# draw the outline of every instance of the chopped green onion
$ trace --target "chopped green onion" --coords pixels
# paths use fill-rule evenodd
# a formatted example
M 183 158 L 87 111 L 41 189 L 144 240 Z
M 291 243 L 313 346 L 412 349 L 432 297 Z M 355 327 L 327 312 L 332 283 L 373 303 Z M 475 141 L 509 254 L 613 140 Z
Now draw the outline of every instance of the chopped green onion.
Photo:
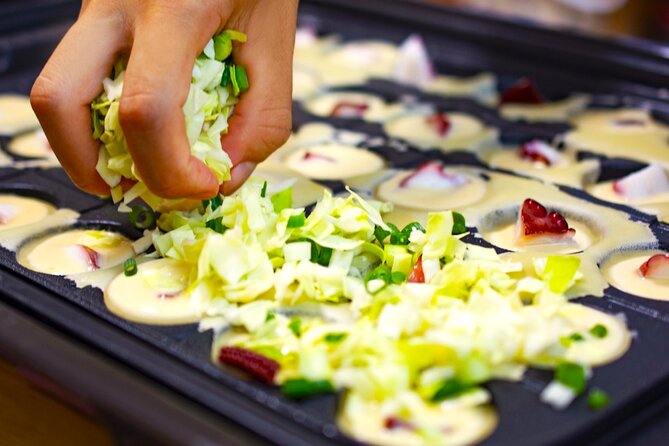
M 147 209 L 142 206 L 134 206 L 131 210 L 129 217 L 130 222 L 136 229 L 142 230 L 150 228 L 155 222 L 155 217 L 154 213 Z
M 391 273 L 391 282 L 394 284 L 400 284 L 406 282 L 407 278 L 406 274 L 400 271 L 396 271 Z
M 221 80 L 220 84 L 222 87 L 226 87 L 230 84 L 231 80 L 230 75 L 230 69 L 229 67 L 233 65 L 231 64 L 226 64 L 226 66 L 223 71 Z
M 407 245 L 409 242 L 409 235 L 402 232 L 393 232 L 390 236 L 390 244 L 395 245 Z
M 93 138 L 97 140 L 101 137 L 104 132 L 104 127 L 103 120 L 100 116 L 100 111 L 96 109 L 92 109 L 92 114 L 93 134 Z
M 408 224 L 403 228 L 402 233 L 408 234 L 406 235 L 409 236 L 414 229 L 424 233 L 426 232 L 425 228 L 418 222 L 414 221 L 414 222 Z
M 135 259 L 133 258 L 128 258 L 124 263 L 124 275 L 129 277 L 134 275 L 137 274 L 138 270 L 137 263 Z
M 433 395 L 430 400 L 435 403 L 443 401 L 443 400 L 459 396 L 473 389 L 473 387 L 455 378 L 445 381 Z
M 600 410 L 604 408 L 610 404 L 610 398 L 607 393 L 600 389 L 594 388 L 589 392 L 587 400 L 588 407 L 592 410 Z
M 454 235 L 461 234 L 467 232 L 466 222 L 464 216 L 457 212 L 453 212 L 453 223 L 452 234 Z
M 570 388 L 578 395 L 584 391 L 586 386 L 586 372 L 584 367 L 578 364 L 565 362 L 558 365 L 555 372 L 555 380 Z
M 306 217 L 304 213 L 305 212 L 299 213 L 301 214 L 290 216 L 287 222 L 287 227 L 290 228 L 298 228 L 304 226 L 306 221 Z
M 317 261 L 316 263 L 320 264 L 322 266 L 329 266 L 330 261 L 332 256 L 333 250 L 332 248 L 324 247 L 320 247 L 320 250 Z
M 601 324 L 596 324 L 596 325 L 592 327 L 589 331 L 592 335 L 598 338 L 604 338 L 608 335 L 608 331 L 607 327 Z
M 229 71 L 230 81 L 232 85 L 233 89 L 233 92 L 234 96 L 238 96 L 240 94 L 240 90 L 236 77 L 236 73 L 237 73 L 235 65 L 231 64 L 226 67 Z
M 260 194 L 261 197 L 264 198 L 266 197 L 267 189 L 268 185 L 267 181 L 264 181 Z
M 276 318 L 276 316 L 273 312 L 269 311 L 268 310 L 265 320 L 265 322 L 268 322 Z
M 391 234 L 391 232 L 384 229 L 380 226 L 375 226 L 374 234 L 378 242 L 383 246 L 384 244 L 385 239 Z
M 348 334 L 343 332 L 339 333 L 329 333 L 324 336 L 324 340 L 328 343 L 332 343 L 332 344 L 340 342 L 346 338 Z
M 293 333 L 296 337 L 300 337 L 301 335 L 301 328 L 302 320 L 299 318 L 292 318 L 289 323 L 288 327 Z
M 334 388 L 330 381 L 324 380 L 311 381 L 303 378 L 299 378 L 297 379 L 290 379 L 285 381 L 282 387 L 282 392 L 286 397 L 294 399 L 300 399 L 321 394 L 334 392 Z
M 244 67 L 240 66 L 235 66 L 234 71 L 235 69 L 235 75 L 234 80 L 235 78 L 239 91 L 242 92 L 247 91 L 250 87 L 247 73 Z
M 579 333 L 573 333 L 573 334 L 569 336 L 569 339 L 573 341 L 578 342 L 583 341 L 585 338 Z
M 382 264 L 370 271 L 366 276 L 364 280 L 365 286 L 368 292 L 375 294 L 383 290 L 386 286 L 392 282 L 392 274 L 390 269 L 386 264 Z M 369 289 L 369 282 L 378 279 L 382 280 L 386 284 L 378 290 L 373 291 Z
M 270 197 L 275 212 L 279 213 L 281 210 L 292 207 L 292 188 L 288 188 L 275 194 Z
M 214 37 L 214 45 L 215 59 L 222 62 L 229 57 L 232 52 L 232 42 L 230 36 L 226 33 L 222 33 Z
M 223 197 L 220 195 L 216 195 L 216 196 L 212 198 L 207 200 L 203 200 L 202 203 L 204 210 L 206 211 L 209 206 L 211 206 L 211 210 L 214 211 L 222 205 L 223 201 Z
M 213 231 L 222 234 L 226 232 L 228 228 L 222 224 L 222 217 L 218 217 L 213 219 L 209 220 L 205 223 L 206 227 L 213 230 Z

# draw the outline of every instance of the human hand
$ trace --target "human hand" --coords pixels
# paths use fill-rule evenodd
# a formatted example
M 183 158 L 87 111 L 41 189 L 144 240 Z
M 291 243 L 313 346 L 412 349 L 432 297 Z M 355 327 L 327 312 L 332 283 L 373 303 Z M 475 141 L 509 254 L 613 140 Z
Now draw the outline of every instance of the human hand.
M 90 103 L 101 91 L 101 83 L 120 56 L 130 54 L 118 113 L 119 119 L 139 175 L 153 193 L 164 198 L 210 198 L 218 192 L 219 186 L 215 177 L 205 164 L 190 154 L 182 108 L 188 94 L 194 61 L 209 39 L 224 28 L 242 31 L 248 35 L 248 41 L 234 51 L 235 62 L 246 67 L 252 88 L 243 95 L 230 120 L 230 132 L 221 140 L 233 163 L 232 178 L 220 187 L 222 193 L 231 193 L 245 181 L 257 165 L 288 138 L 291 127 L 292 56 L 298 0 L 84 0 L 79 18 L 63 39 L 33 86 L 30 100 L 57 157 L 75 184 L 86 191 L 101 195 L 109 195 L 109 188 L 96 172 L 99 144 L 92 139 Z

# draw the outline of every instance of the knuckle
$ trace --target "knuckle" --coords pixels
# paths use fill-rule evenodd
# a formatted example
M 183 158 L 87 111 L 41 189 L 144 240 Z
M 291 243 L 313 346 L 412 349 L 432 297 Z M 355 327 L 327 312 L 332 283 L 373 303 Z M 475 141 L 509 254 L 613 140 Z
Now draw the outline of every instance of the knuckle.
M 164 109 L 159 98 L 155 95 L 150 93 L 135 93 L 129 92 L 122 95 L 120 100 L 119 109 L 119 120 L 124 130 L 136 130 L 152 128 L 160 121 L 164 113 Z
M 51 79 L 48 75 L 41 74 L 35 82 L 31 90 L 30 97 L 31 106 L 35 110 L 36 114 L 40 115 L 51 112 L 56 109 L 61 102 L 66 97 L 64 87 Z

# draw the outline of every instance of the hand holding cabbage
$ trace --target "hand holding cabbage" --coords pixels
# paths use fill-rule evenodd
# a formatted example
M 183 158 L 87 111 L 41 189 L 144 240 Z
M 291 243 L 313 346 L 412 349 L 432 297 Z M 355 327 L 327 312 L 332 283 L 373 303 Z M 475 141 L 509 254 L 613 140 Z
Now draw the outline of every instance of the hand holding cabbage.
M 31 101 L 57 157 L 74 182 L 84 190 L 101 195 L 109 195 L 110 187 L 97 173 L 100 143 L 92 138 L 90 104 L 100 93 L 102 80 L 118 71 L 114 67 L 119 59 L 126 58 L 122 91 L 118 105 L 118 125 L 126 139 L 128 152 L 135 164 L 134 176 L 142 179 L 149 191 L 158 196 L 168 198 L 209 198 L 219 191 L 221 172 L 214 172 L 197 156 L 192 155 L 183 108 L 188 99 L 195 61 L 209 40 L 223 28 L 239 30 L 249 35 L 249 42 L 234 48 L 235 63 L 245 67 L 254 86 L 238 106 L 230 123 L 233 133 L 222 138 L 222 145 L 235 166 L 223 190 L 229 192 L 239 186 L 251 173 L 254 167 L 285 140 L 290 130 L 290 103 L 291 61 L 297 2 L 210 0 L 196 2 L 181 0 L 166 2 L 156 1 L 85 0 L 79 19 L 62 40 L 33 87 Z

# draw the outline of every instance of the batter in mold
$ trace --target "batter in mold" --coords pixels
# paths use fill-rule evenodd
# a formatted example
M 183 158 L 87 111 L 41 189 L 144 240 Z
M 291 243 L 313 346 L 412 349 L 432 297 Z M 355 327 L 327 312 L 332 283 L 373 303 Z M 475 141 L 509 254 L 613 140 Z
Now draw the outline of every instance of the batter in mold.
M 665 169 L 669 168 L 669 126 L 654 120 L 648 111 L 637 109 L 617 109 L 615 110 L 602 110 L 588 111 L 572 119 L 571 123 L 576 128 L 566 133 L 564 140 L 568 146 L 578 150 L 584 150 L 610 157 L 625 158 L 640 161 L 644 163 L 656 163 L 662 165 Z
M 643 250 L 635 251 L 614 253 L 603 262 L 601 269 L 609 284 L 627 293 L 649 299 L 669 301 L 669 253 L 658 250 Z
M 587 107 L 590 102 L 590 96 L 583 94 L 575 94 L 563 100 L 533 104 L 515 103 L 505 103 L 500 106 L 500 113 L 502 117 L 508 120 L 534 122 L 567 122 L 571 116 L 581 112 Z
M 315 29 L 308 27 L 302 27 L 297 30 L 295 38 L 294 59 L 295 64 L 305 68 L 309 68 L 317 70 L 318 66 L 322 65 L 322 61 L 327 53 L 335 49 L 338 44 L 338 39 L 334 36 L 329 36 L 319 37 Z
M 660 221 L 669 223 L 669 181 L 666 170 L 658 164 L 652 164 L 647 167 L 615 181 L 606 181 L 591 185 L 586 191 L 596 197 L 610 202 L 629 205 L 643 212 L 657 216 Z
M 512 86 L 501 93 L 500 98 L 500 114 L 507 120 L 521 120 L 531 122 L 565 122 L 571 116 L 584 110 L 590 102 L 590 96 L 582 94 L 574 94 L 563 100 L 552 102 L 546 101 L 534 82 L 528 78 L 521 78 Z
M 28 133 L 18 136 L 11 140 L 8 146 L 8 149 L 12 154 L 29 158 L 55 158 L 53 151 L 42 129 L 38 129 L 33 132 Z
M 444 112 L 424 111 L 410 113 L 388 120 L 384 125 L 384 130 L 389 136 L 401 139 L 422 149 L 438 149 L 445 152 L 458 150 L 476 151 L 494 145 L 498 138 L 498 130 L 487 126 L 477 118 L 467 114 L 456 112 Z
M 470 77 L 461 77 L 441 75 L 437 75 L 429 82 L 425 86 L 422 90 L 433 94 L 448 97 L 467 97 L 472 98 L 485 105 L 492 106 L 497 100 L 497 94 L 496 87 L 497 81 L 495 75 L 490 73 L 481 73 Z
M 12 136 L 25 131 L 37 128 L 39 123 L 31 107 L 29 98 L 21 95 L 0 95 L 0 135 Z
M 400 171 L 379 185 L 377 191 L 378 199 L 389 202 L 401 207 L 422 211 L 439 211 L 451 209 L 460 209 L 477 202 L 484 197 L 487 187 L 485 180 L 480 176 L 480 170 L 461 166 L 445 167 L 439 162 L 431 161 L 412 171 Z
M 483 73 L 470 77 L 460 77 L 441 75 L 437 74 L 423 39 L 417 34 L 411 34 L 399 47 L 395 65 L 393 69 L 392 80 L 402 84 L 412 86 L 433 94 L 450 97 L 470 97 L 487 105 L 492 105 L 496 100 L 497 96 L 495 75 Z
M 479 395 L 469 395 L 447 401 L 451 407 L 445 408 L 427 404 L 420 398 L 412 399 L 406 411 L 409 415 L 408 419 L 387 416 L 389 403 L 383 404 L 374 402 L 352 395 L 347 396 L 344 401 L 344 407 L 338 420 L 339 424 L 343 431 L 355 438 L 371 444 L 398 446 L 427 444 L 423 432 L 427 430 L 432 430 L 440 433 L 440 444 L 459 446 L 476 444 L 489 436 L 497 426 L 498 417 L 492 405 L 482 404 L 476 405 Z M 484 398 L 491 399 L 487 393 Z M 396 405 L 402 405 L 399 401 Z
M 163 325 L 191 323 L 200 320 L 200 314 L 196 306 L 192 304 L 193 296 L 184 293 L 189 281 L 190 271 L 186 265 L 174 259 L 164 258 L 150 261 L 139 264 L 136 273 L 131 275 L 120 274 L 113 279 L 106 288 L 104 294 L 105 304 L 110 311 L 118 316 L 131 321 L 150 324 Z
M 565 150 L 561 151 L 542 141 L 535 140 L 524 144 L 517 149 L 509 148 L 499 148 L 486 151 L 479 156 L 482 160 L 492 167 L 511 171 L 546 182 L 580 188 L 595 181 L 600 171 L 600 164 L 598 160 L 594 159 L 578 161 L 574 150 Z
M 55 207 L 49 203 L 35 198 L 8 194 L 0 194 L 0 231 L 6 231 L 10 229 L 30 225 L 39 222 L 55 212 Z
M 346 43 L 326 53 L 318 67 L 319 73 L 327 84 L 332 86 L 345 85 L 357 85 L 365 83 L 369 78 L 388 78 L 391 74 L 396 61 L 397 53 L 397 47 L 391 43 L 380 41 L 366 41 L 362 40 Z
M 99 230 L 84 230 L 75 229 L 37 238 L 23 245 L 17 254 L 17 261 L 23 266 L 34 271 L 48 274 L 61 275 L 91 272 L 111 267 L 122 263 L 127 259 L 135 256 L 131 241 L 117 233 Z
M 302 100 L 307 99 L 315 95 L 322 87 L 322 82 L 316 73 L 311 69 L 294 65 L 293 68 L 293 99 L 298 100 Z
M 287 167 L 309 178 L 321 180 L 343 180 L 371 174 L 382 169 L 384 165 L 383 159 L 378 155 L 368 150 L 348 145 L 336 143 L 329 143 L 310 146 L 298 149 L 286 156 L 285 161 Z
M 304 106 L 306 110 L 315 115 L 324 117 L 364 119 L 369 121 L 382 120 L 387 114 L 387 107 L 385 101 L 378 96 L 366 93 L 354 92 L 326 92 L 305 102 Z

